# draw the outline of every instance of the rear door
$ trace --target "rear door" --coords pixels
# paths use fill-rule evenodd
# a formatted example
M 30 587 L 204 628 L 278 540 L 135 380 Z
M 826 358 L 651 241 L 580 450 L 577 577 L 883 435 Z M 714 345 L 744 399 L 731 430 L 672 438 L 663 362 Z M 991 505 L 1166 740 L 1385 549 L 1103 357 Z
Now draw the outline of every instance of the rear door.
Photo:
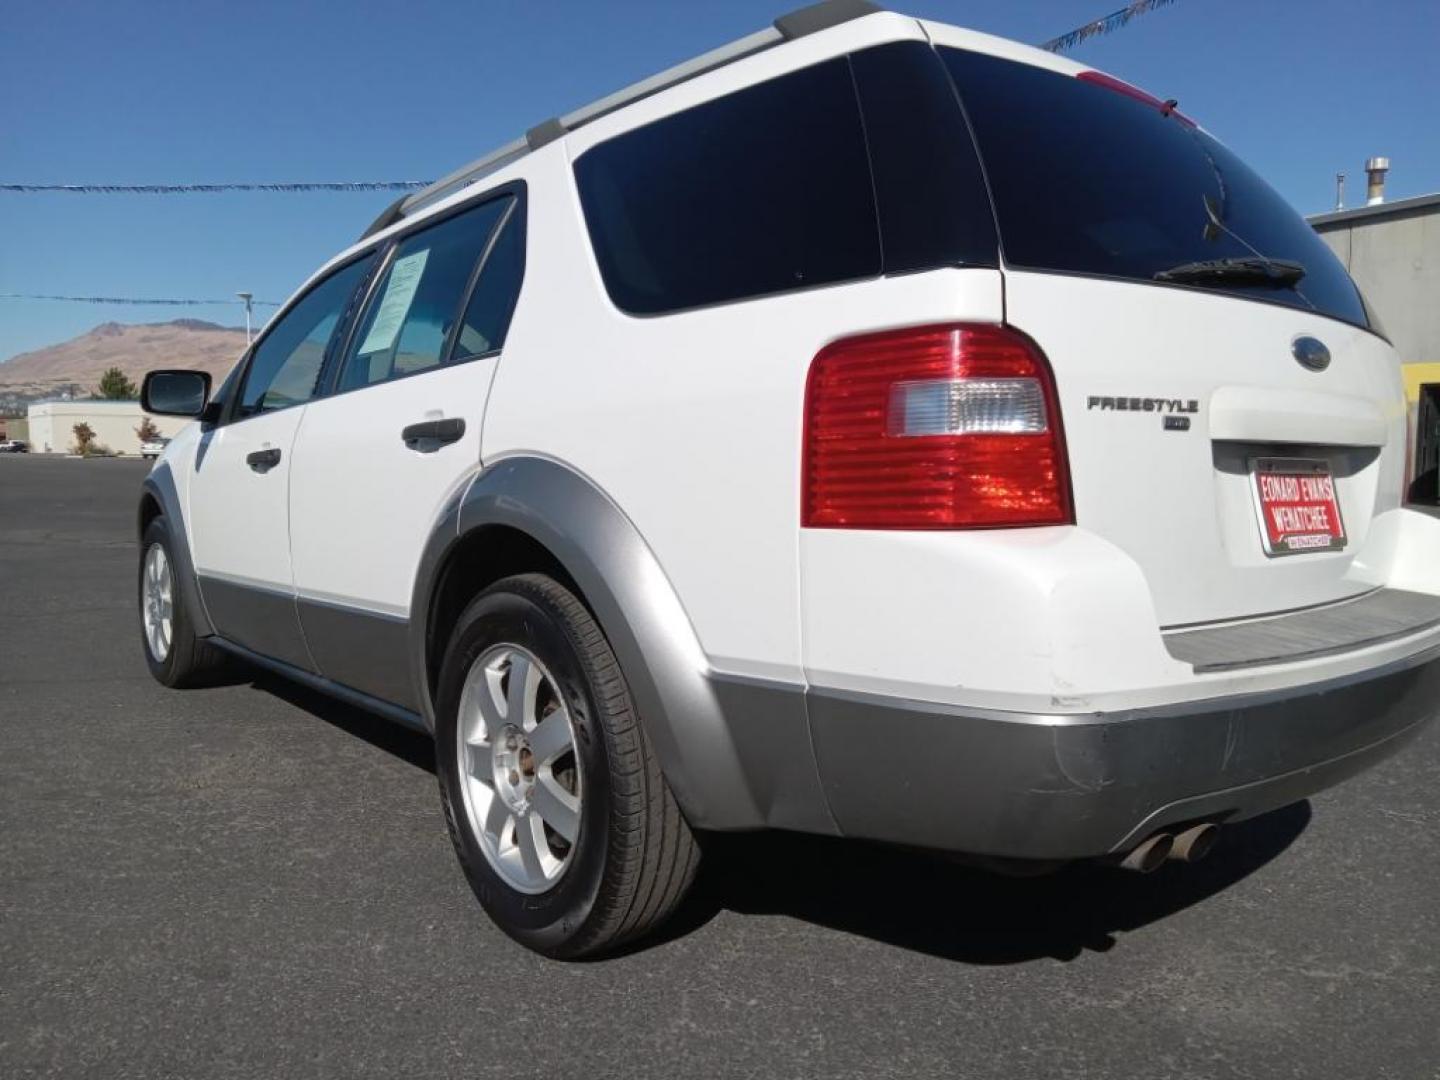
M 1035 339 L 1051 361 L 1059 389 L 1078 523 L 1128 552 L 1146 573 L 1162 626 L 1227 619 L 1330 602 L 1384 584 L 1389 567 L 1382 513 L 1399 505 L 1404 458 L 1403 394 L 1394 350 L 1371 330 L 1360 294 L 1328 248 L 1284 201 L 1233 154 L 1168 104 L 1092 71 L 1071 74 L 959 49 L 940 48 L 971 121 L 992 192 L 1004 259 L 1006 320 Z M 1280 520 L 1327 520 L 1318 531 L 1276 542 L 1265 524 L 1277 507 L 1257 475 L 1277 468 L 1284 477 L 1321 477 L 1295 490 L 1336 494 L 1332 507 L 1280 507 Z
M 374 256 L 364 256 L 326 276 L 270 325 L 248 355 L 233 401 L 227 403 L 225 421 L 203 435 L 190 462 L 189 499 L 192 549 L 204 603 L 221 636 L 263 654 L 308 670 L 312 667 L 296 618 L 290 551 L 288 506 L 295 438 L 350 302 L 371 268 Z
M 447 499 L 472 476 L 480 461 L 480 427 L 488 394 L 524 271 L 523 192 L 510 189 L 398 239 L 376 279 L 339 362 L 332 394 L 310 405 L 296 445 L 290 497 L 290 532 L 300 616 L 307 641 L 322 675 L 405 708 L 412 707 L 405 636 L 418 560 Z

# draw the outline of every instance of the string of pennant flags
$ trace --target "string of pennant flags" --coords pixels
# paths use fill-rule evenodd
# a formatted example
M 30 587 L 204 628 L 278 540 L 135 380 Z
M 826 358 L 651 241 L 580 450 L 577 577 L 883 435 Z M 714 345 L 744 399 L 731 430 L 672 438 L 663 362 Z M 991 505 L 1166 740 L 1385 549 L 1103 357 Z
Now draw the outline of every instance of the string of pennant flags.
M 32 184 L 0 183 L 0 193 L 143 194 L 163 195 L 244 192 L 264 192 L 268 193 L 410 191 L 427 187 L 432 181 L 418 180 L 385 180 L 381 181 L 342 181 L 164 184 Z M 1066 53 L 1092 38 L 1110 34 L 1127 26 L 1132 20 L 1153 10 L 1173 4 L 1177 0 L 1134 0 L 1124 7 L 1040 44 L 1039 48 L 1055 53 Z M 237 305 L 245 302 L 238 299 L 143 298 L 0 293 L 0 300 L 47 301 L 146 306 L 194 306 Z M 276 301 L 251 300 L 255 307 L 280 307 Z
M 424 188 L 432 182 L 421 180 L 392 181 L 280 182 L 185 184 L 142 184 L 132 185 L 110 184 L 0 184 L 0 192 L 23 193 L 124 194 L 205 194 L 234 192 L 407 191 Z
M 36 184 L 0 183 L 0 193 L 142 194 L 168 195 L 243 192 L 292 193 L 315 192 L 413 191 L 429 186 L 429 180 L 378 180 L 374 181 L 244 182 L 175 184 Z M 1124 27 L 1135 18 L 1158 8 L 1173 4 L 1177 0 L 1134 0 L 1125 7 L 1040 44 L 1039 48 L 1056 53 L 1067 52 L 1093 37 L 1110 34 Z
M 1176 0 L 1134 0 L 1125 7 L 1043 43 L 1039 47 L 1050 52 L 1059 53 L 1067 52 L 1091 38 L 1109 34 L 1126 26 L 1132 19 L 1156 9 L 1172 4 Z
M 0 300 L 51 301 L 115 305 L 186 306 L 243 305 L 246 301 L 236 298 L 220 299 L 164 298 L 146 298 L 7 293 L 0 293 Z M 257 307 L 280 307 L 280 302 L 262 300 L 251 300 L 250 305 Z

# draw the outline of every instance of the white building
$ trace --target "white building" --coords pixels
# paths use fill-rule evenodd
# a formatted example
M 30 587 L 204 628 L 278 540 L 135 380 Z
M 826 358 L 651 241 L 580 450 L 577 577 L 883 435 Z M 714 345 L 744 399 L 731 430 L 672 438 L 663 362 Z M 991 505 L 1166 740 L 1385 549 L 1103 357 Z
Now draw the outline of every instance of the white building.
M 95 434 L 93 446 L 108 448 L 116 453 L 130 456 L 139 455 L 140 441 L 136 431 L 145 415 L 137 401 L 73 400 L 45 402 L 30 405 L 28 409 L 29 441 L 32 453 L 68 453 L 76 441 L 73 428 L 80 423 L 87 423 Z M 152 420 L 163 436 L 173 437 L 190 421 L 185 418 L 152 416 Z

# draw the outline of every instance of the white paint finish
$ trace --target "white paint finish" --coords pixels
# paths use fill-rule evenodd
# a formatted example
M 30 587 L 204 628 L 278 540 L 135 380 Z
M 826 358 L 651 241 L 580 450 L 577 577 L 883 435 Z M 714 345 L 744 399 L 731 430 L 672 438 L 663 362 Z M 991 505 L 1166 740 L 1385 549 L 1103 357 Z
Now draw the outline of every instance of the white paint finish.
M 963 28 L 927 20 L 919 20 L 922 29 L 936 45 L 983 53 L 1073 76 L 1092 68 L 1048 51 L 1007 39 Z
M 1148 587 L 1137 565 L 1114 545 L 1072 526 L 1035 529 L 925 532 L 812 529 L 801 532 L 805 674 L 812 683 L 848 689 L 889 692 L 909 698 L 1001 708 L 1074 711 L 1099 694 L 1141 689 L 1160 680 L 1179 681 L 1191 673 L 1164 650 Z
M 999 273 L 985 270 L 952 270 L 842 285 L 653 318 L 631 318 L 610 305 L 591 254 L 568 169 L 531 170 L 530 261 L 544 292 L 526 290 L 517 311 L 514 333 L 524 335 L 524 362 L 507 354 L 499 365 L 486 418 L 482 456 L 487 463 L 510 455 L 535 454 L 555 458 L 589 478 L 631 518 L 679 595 L 711 665 L 733 672 L 772 678 L 800 679 L 799 589 L 797 575 L 801 419 L 806 375 L 815 352 L 836 337 L 898 326 L 953 320 L 998 321 L 1002 310 Z M 555 316 L 557 297 L 563 297 L 563 317 Z
M 1211 394 L 1209 432 L 1212 440 L 1269 441 L 1371 447 L 1383 447 L 1390 436 L 1388 410 L 1375 400 L 1313 390 L 1232 385 L 1219 387 Z
M 1079 525 L 1102 536 L 1129 554 L 1143 569 L 1164 626 L 1227 619 L 1326 602 L 1379 585 L 1390 568 L 1364 552 L 1371 517 L 1399 505 L 1404 461 L 1404 403 L 1398 362 L 1392 349 L 1376 336 L 1339 322 L 1278 305 L 1239 300 L 1208 292 L 1077 277 L 1006 271 L 1008 320 L 1035 339 L 1051 360 L 1059 389 Z M 1351 543 L 1343 553 L 1264 557 L 1248 477 L 1217 469 L 1214 438 L 1244 436 L 1252 452 L 1284 456 L 1284 441 L 1299 438 L 1331 443 L 1326 431 L 1332 427 L 1343 443 L 1379 432 L 1385 445 L 1375 461 L 1353 477 L 1336 477 L 1342 512 Z M 1188 432 L 1165 431 L 1158 412 L 1104 411 L 1087 407 L 1091 396 L 1193 399 L 1201 406 Z M 1325 372 L 1310 372 L 1293 359 L 1290 342 L 1303 333 L 1327 343 L 1334 359 Z
M 288 528 L 288 494 L 296 433 L 309 406 L 298 406 L 252 417 L 205 432 L 185 454 L 179 466 L 190 470 L 189 495 L 192 555 L 196 569 L 289 592 L 293 589 Z M 254 471 L 245 460 L 250 452 L 274 448 L 281 450 L 281 462 L 265 473 Z M 175 456 L 168 452 L 166 458 L 175 467 Z
M 1440 594 L 1440 527 L 1440 520 L 1428 514 L 1409 510 L 1398 510 L 1384 516 L 1390 527 L 1387 532 L 1393 535 L 1393 561 L 1388 583 L 1394 587 L 1425 593 Z
M 1319 681 L 1357 676 L 1440 644 L 1440 628 L 1363 649 L 1317 659 L 1199 676 L 1165 651 L 1149 587 L 1140 567 L 1115 545 L 1073 526 L 960 534 L 805 530 L 801 539 L 806 677 L 811 684 L 955 706 L 1053 714 L 1082 721 L 1101 713 L 1304 687 Z M 1432 554 L 1440 547 L 1440 520 L 1397 508 L 1376 523 L 1395 559 L 1388 586 L 1440 594 L 1440 567 Z
M 291 542 L 298 595 L 407 617 L 418 563 L 445 500 L 478 466 L 481 422 L 495 360 L 490 357 L 374 385 L 312 402 L 296 447 L 290 497 Z M 400 431 L 412 423 L 452 417 L 464 418 L 467 430 L 460 440 L 425 453 L 407 448 Z

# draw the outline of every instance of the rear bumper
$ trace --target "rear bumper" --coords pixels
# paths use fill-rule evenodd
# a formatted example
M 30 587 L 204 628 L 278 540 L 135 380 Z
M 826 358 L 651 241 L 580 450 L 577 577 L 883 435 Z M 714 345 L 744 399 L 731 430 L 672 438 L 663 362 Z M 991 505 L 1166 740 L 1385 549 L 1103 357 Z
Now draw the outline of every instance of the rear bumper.
M 811 688 L 808 697 L 809 721 L 819 774 L 832 815 L 845 835 L 953 851 L 1012 858 L 1072 859 L 1123 851 L 1161 828 L 1198 819 L 1232 822 L 1292 803 L 1352 776 L 1398 749 L 1440 710 L 1440 646 L 1358 675 L 1291 689 L 1117 713 L 1047 715 L 966 709 Z

